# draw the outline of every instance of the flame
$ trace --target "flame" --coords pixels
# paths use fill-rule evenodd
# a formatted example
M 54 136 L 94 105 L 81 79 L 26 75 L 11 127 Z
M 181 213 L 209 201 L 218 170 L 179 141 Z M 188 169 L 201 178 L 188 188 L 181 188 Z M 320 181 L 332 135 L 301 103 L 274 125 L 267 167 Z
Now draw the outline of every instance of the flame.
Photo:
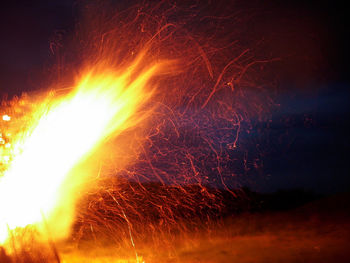
M 103 63 L 88 70 L 82 75 L 70 93 L 64 96 L 49 96 L 35 109 L 29 124 L 21 136 L 11 143 L 14 150 L 8 166 L 0 180 L 0 243 L 5 242 L 9 237 L 10 231 L 20 227 L 32 225 L 41 229 L 50 225 L 50 236 L 56 240 L 68 237 L 74 214 L 74 208 L 77 198 L 78 185 L 83 183 L 88 173 L 77 168 L 79 163 L 85 160 L 108 138 L 117 134 L 135 125 L 144 118 L 144 114 L 135 114 L 149 99 L 153 92 L 149 87 L 149 82 L 160 67 L 159 63 L 144 67 L 141 62 L 145 54 L 141 54 L 124 71 L 111 69 Z M 4 120 L 10 120 L 10 116 L 6 116 Z

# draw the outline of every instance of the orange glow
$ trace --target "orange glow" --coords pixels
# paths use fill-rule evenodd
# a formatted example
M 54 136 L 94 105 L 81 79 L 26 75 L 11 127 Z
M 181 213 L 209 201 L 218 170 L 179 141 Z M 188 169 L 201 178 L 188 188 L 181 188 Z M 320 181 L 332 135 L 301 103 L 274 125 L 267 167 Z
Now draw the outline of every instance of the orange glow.
M 69 234 L 74 215 L 75 206 L 78 196 L 77 194 L 89 174 L 84 163 L 84 170 L 79 168 L 79 163 L 87 159 L 108 137 L 116 135 L 133 126 L 144 118 L 144 114 L 135 114 L 151 97 L 153 88 L 149 88 L 149 81 L 160 68 L 160 64 L 151 64 L 147 68 L 142 65 L 144 54 L 140 54 L 125 70 L 116 70 L 105 63 L 100 63 L 84 72 L 71 92 L 64 96 L 47 96 L 34 110 L 26 126 L 26 130 L 12 140 L 6 150 L 11 153 L 10 157 L 0 156 L 9 162 L 6 167 L 0 180 L 0 244 L 8 239 L 11 230 L 33 224 L 41 233 L 50 232 L 50 237 L 56 240 L 66 238 Z M 89 167 L 98 165 L 89 159 Z M 9 121 L 10 117 L 4 114 L 3 121 Z

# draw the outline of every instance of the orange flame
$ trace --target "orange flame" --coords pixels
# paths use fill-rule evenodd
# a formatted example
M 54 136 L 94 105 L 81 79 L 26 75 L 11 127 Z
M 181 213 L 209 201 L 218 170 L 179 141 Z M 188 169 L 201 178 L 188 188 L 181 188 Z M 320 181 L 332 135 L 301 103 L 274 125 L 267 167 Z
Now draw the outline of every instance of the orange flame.
M 94 152 L 109 136 L 118 134 L 135 125 L 146 115 L 142 114 L 134 115 L 150 98 L 152 94 L 152 89 L 148 88 L 150 79 L 161 68 L 159 63 L 144 67 L 142 63 L 144 57 L 144 53 L 139 56 L 124 70 L 113 70 L 104 63 L 100 63 L 84 73 L 73 90 L 68 95 L 46 99 L 35 111 L 26 131 L 12 143 L 13 147 L 13 155 L 8 166 L 0 180 L 0 244 L 8 239 L 11 230 L 29 225 L 33 225 L 43 232 L 46 227 L 50 226 L 50 236 L 56 240 L 65 238 L 69 235 L 74 215 L 74 209 L 77 198 L 77 186 L 83 183 L 88 174 L 76 166 Z

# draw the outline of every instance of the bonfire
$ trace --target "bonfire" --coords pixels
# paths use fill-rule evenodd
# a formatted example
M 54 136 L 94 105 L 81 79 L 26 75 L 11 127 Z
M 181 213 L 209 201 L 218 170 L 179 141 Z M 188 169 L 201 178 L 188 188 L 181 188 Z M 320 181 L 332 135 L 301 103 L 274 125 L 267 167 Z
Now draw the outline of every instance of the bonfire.
M 34 90 L 2 101 L 0 133 L 0 237 L 1 247 L 0 258 L 2 262 L 75 262 L 83 251 L 95 251 L 104 255 L 116 250 L 120 258 L 130 258 L 135 262 L 144 262 L 145 243 L 154 249 L 164 247 L 170 257 L 175 257 L 174 244 L 179 233 L 190 242 L 192 233 L 209 232 L 212 224 L 217 225 L 224 211 L 223 196 L 228 193 L 233 199 L 240 195 L 235 191 L 245 179 L 245 171 L 258 166 L 259 156 L 248 156 L 240 144 L 241 135 L 249 133 L 251 118 L 268 109 L 272 103 L 254 94 L 260 94 L 265 86 L 256 84 L 261 66 L 272 62 L 272 58 L 259 57 L 249 48 L 241 45 L 232 24 L 234 20 L 232 16 L 225 16 L 225 9 L 219 17 L 211 16 L 211 6 L 198 5 L 197 8 L 172 4 L 166 1 L 158 4 L 136 4 L 128 8 L 120 6 L 107 7 L 99 3 L 86 5 L 75 32 L 73 44 L 51 43 L 51 51 L 54 56 L 70 56 L 66 65 L 57 65 L 57 79 L 45 89 Z

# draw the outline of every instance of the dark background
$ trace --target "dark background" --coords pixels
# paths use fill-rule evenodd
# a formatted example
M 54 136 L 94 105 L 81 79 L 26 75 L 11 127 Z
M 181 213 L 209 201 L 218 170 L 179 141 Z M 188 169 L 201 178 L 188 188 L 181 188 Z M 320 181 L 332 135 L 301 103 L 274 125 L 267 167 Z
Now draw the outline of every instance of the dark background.
M 259 191 L 274 191 L 279 189 L 302 188 L 320 193 L 332 193 L 350 191 L 350 186 L 348 157 L 349 139 L 347 127 L 349 114 L 348 102 L 349 98 L 349 34 L 347 26 L 345 5 L 331 1 L 282 1 L 245 1 L 241 4 L 231 1 L 242 10 L 254 14 L 246 25 L 248 38 L 264 39 L 264 52 L 272 57 L 281 57 L 282 61 L 276 71 L 279 76 L 279 89 L 275 100 L 280 106 L 272 115 L 270 123 L 257 123 L 254 129 L 263 130 L 259 143 L 268 150 L 264 158 L 263 177 L 253 182 L 248 186 Z M 77 11 L 80 1 L 64 0 L 52 1 L 7 1 L 1 4 L 0 15 L 0 84 L 1 94 L 18 95 L 23 91 L 30 91 L 39 89 L 47 76 L 49 68 L 57 62 L 57 57 L 50 48 L 58 36 L 73 36 L 74 26 L 78 19 Z

